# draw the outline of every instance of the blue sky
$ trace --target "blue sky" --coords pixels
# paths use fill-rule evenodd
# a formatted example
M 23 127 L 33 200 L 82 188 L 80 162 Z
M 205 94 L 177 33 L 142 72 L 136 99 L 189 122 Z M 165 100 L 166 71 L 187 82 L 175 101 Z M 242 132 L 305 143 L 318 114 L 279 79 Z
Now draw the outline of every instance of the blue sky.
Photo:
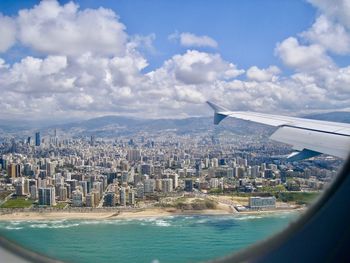
M 65 1 L 49 0 L 39 1 L 27 0 L 23 1 L 0 1 L 0 92 L 9 99 L 0 101 L 1 116 L 20 118 L 27 116 L 34 119 L 46 119 L 49 115 L 59 119 L 92 117 L 110 114 L 152 118 L 200 116 L 211 114 L 204 101 L 212 100 L 232 109 L 280 113 L 290 115 L 350 109 L 350 0 L 261 1 L 257 0 L 245 1 L 199 1 L 128 0 L 112 1 Z

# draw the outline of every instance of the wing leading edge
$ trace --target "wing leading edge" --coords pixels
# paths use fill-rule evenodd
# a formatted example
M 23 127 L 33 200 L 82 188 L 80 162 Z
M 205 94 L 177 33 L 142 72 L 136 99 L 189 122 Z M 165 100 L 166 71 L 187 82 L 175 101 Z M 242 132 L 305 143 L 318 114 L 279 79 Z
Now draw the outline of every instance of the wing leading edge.
M 276 127 L 278 127 L 276 131 L 269 137 L 273 140 L 289 144 L 297 151 L 288 157 L 291 162 L 316 156 L 323 153 L 342 158 L 343 159 L 347 158 L 350 150 L 350 124 L 315 120 L 300 118 L 251 112 L 235 111 L 231 111 L 214 103 L 207 101 L 208 105 L 214 110 L 214 124 L 219 124 L 224 118 L 229 117 L 260 123 Z

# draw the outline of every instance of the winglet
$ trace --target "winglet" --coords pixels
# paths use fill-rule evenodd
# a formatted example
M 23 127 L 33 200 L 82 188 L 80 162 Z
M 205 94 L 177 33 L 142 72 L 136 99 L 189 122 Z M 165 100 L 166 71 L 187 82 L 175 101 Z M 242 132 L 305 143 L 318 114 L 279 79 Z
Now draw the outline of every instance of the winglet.
M 294 152 L 287 157 L 287 161 L 291 162 L 298 161 L 305 159 L 311 158 L 317 156 L 321 154 L 322 153 L 318 152 L 312 150 L 306 149 L 305 148 L 301 151 Z
M 228 116 L 229 112 L 230 111 L 223 107 L 213 103 L 209 101 L 207 101 L 207 103 L 214 111 L 214 123 L 215 125 L 219 124 L 222 120 Z

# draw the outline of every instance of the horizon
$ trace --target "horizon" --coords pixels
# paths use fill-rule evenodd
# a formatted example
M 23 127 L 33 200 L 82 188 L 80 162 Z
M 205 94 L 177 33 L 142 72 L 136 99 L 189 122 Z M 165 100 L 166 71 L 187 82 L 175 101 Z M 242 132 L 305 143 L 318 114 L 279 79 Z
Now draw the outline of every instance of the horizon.
M 79 122 L 83 122 L 90 121 L 95 119 L 99 119 L 111 117 L 121 118 L 131 120 L 141 121 L 174 120 L 183 120 L 195 118 L 209 118 L 210 120 L 213 118 L 212 113 L 211 115 L 197 116 L 191 116 L 176 118 L 167 118 L 163 117 L 153 118 L 142 117 L 122 115 L 105 115 L 88 118 L 65 119 L 56 119 L 49 121 L 46 119 L 36 119 L 32 120 L 20 119 L 6 119 L 0 118 L 0 125 L 2 124 L 1 122 L 10 122 L 9 126 L 14 126 L 14 127 L 18 126 L 19 122 L 24 122 L 23 125 L 33 125 L 33 127 L 26 127 L 28 128 L 35 129 L 34 125 L 37 125 L 38 129 L 47 128 L 51 128 L 56 125 L 78 124 Z M 292 117 L 299 117 L 304 118 L 321 116 L 320 121 L 323 115 L 334 114 L 340 114 L 345 113 L 350 115 L 350 111 L 327 111 L 325 112 L 316 112 L 294 116 Z M 339 120 L 327 120 L 332 121 L 339 122 Z

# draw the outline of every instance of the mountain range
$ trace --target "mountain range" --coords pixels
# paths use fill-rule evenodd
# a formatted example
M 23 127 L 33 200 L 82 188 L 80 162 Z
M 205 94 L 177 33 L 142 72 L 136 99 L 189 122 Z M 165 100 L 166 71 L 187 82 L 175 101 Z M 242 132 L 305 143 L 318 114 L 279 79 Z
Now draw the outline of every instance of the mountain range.
M 141 119 L 119 116 L 105 116 L 86 120 L 52 125 L 44 125 L 37 122 L 8 120 L 0 120 L 0 135 L 10 134 L 15 135 L 28 135 L 32 134 L 36 131 L 40 130 L 43 135 L 48 134 L 53 134 L 54 128 L 60 133 L 69 134 L 75 136 L 89 136 L 94 135 L 98 137 L 109 137 L 126 135 L 130 135 L 141 132 L 156 134 L 161 131 L 171 131 L 177 134 L 188 134 L 204 132 L 212 130 L 220 132 L 225 131 L 229 131 L 234 133 L 243 135 L 249 133 L 260 133 L 268 130 L 265 125 L 242 121 L 229 118 L 223 122 L 218 126 L 213 125 L 212 117 L 193 117 L 182 119 Z M 350 123 L 350 112 L 331 112 L 327 113 L 315 114 L 303 116 L 305 118 L 329 121 L 333 121 Z

